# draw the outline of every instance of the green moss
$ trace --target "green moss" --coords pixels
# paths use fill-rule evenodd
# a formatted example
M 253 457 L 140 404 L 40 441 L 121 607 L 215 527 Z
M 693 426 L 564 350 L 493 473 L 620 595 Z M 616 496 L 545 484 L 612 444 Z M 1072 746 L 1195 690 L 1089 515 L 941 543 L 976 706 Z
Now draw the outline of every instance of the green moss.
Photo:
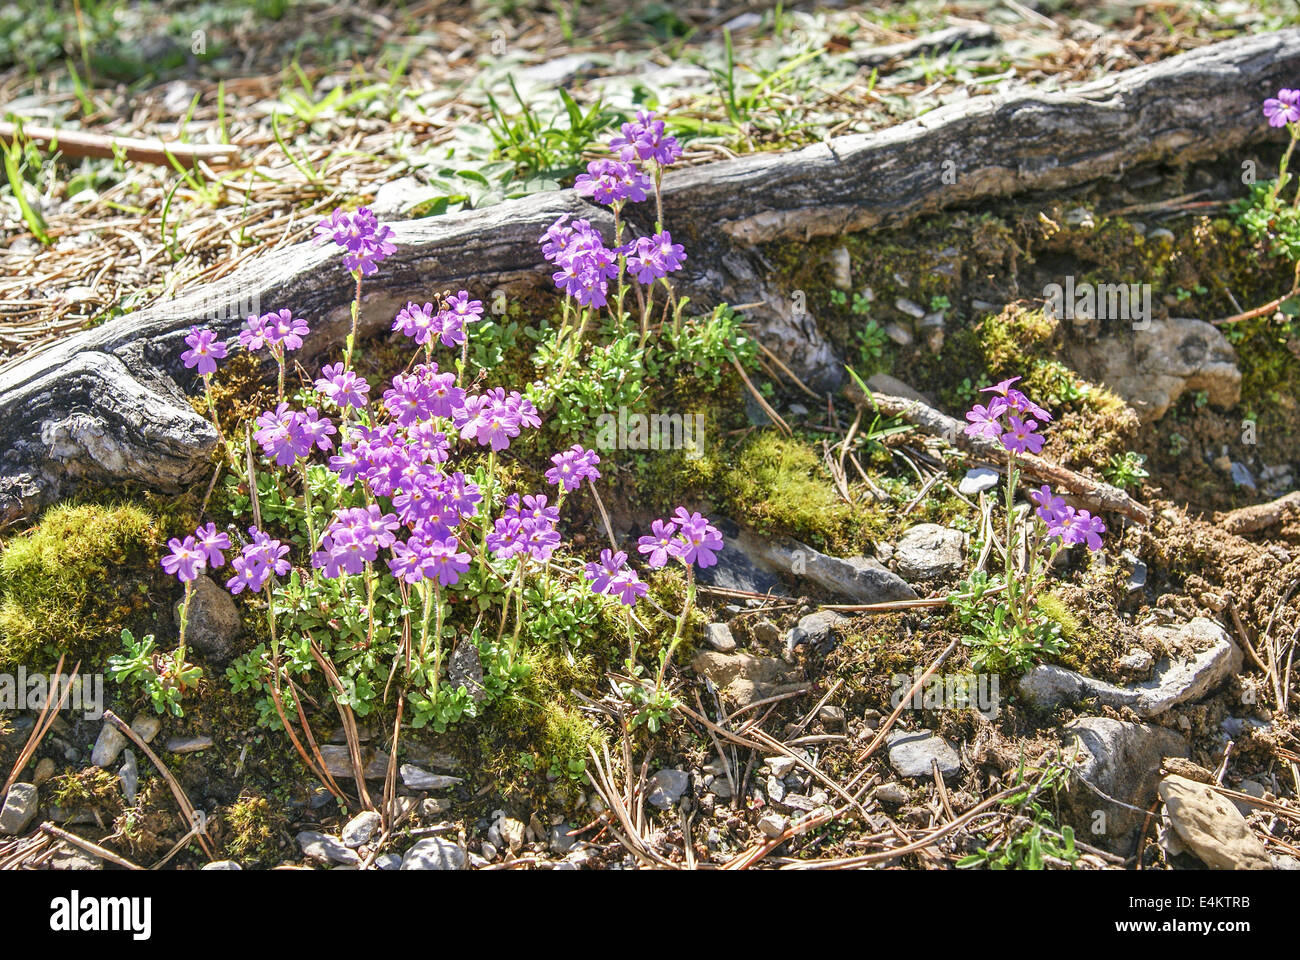
M 245 796 L 238 799 L 223 811 L 223 817 L 231 833 L 225 844 L 225 850 L 230 858 L 242 861 L 273 862 L 278 854 L 280 837 L 284 830 L 287 819 L 283 811 L 271 804 L 264 796 Z
M 66 812 L 88 809 L 97 810 L 106 821 L 115 818 L 125 805 L 117 775 L 93 766 L 82 771 L 53 777 L 45 790 L 51 802 Z
M 764 531 L 787 534 L 822 549 L 851 547 L 856 538 L 854 531 L 854 512 L 836 493 L 822 463 L 810 443 L 780 435 L 773 430 L 757 434 L 743 445 L 732 469 L 720 476 L 720 488 L 730 514 L 738 521 Z
M 476 726 L 484 776 L 496 780 L 497 791 L 503 797 L 540 799 L 558 790 L 569 803 L 576 799 L 587 763 L 589 746 L 599 747 L 604 735 L 600 728 L 578 708 L 570 690 L 595 691 L 601 682 L 602 671 L 596 658 L 590 655 L 571 658 L 552 648 L 534 648 L 523 654 L 528 667 L 527 679 L 512 693 L 494 706 Z
M 49 510 L 36 528 L 7 542 L 0 557 L 0 666 L 30 661 L 43 647 L 53 659 L 63 652 L 76 659 L 88 653 L 90 645 L 118 635 L 128 620 L 146 605 L 138 570 L 152 566 L 161 540 L 157 522 L 151 514 L 136 506 L 60 505 Z

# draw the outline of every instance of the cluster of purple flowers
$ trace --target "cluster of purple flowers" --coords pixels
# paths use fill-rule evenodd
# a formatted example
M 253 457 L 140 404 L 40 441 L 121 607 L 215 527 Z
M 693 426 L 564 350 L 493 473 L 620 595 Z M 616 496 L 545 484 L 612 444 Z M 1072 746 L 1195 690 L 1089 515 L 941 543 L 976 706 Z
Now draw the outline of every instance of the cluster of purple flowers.
M 481 320 L 483 312 L 482 301 L 470 299 L 468 292 L 462 289 L 455 295 L 448 297 L 443 306 L 438 309 L 431 301 L 421 305 L 410 302 L 396 314 L 392 329 L 412 338 L 419 345 L 425 345 L 436 339 L 445 347 L 453 347 L 466 341 L 465 324 Z
M 356 575 L 364 571 L 366 564 L 373 563 L 377 558 L 379 549 L 391 547 L 396 540 L 396 532 L 400 526 L 396 517 L 390 513 L 382 513 L 379 507 L 373 504 L 368 507 L 345 508 L 336 511 L 330 523 L 322 534 L 320 548 L 312 557 L 313 566 L 322 570 L 327 577 L 336 578 L 345 574 Z
M 628 201 L 639 202 L 645 201 L 653 190 L 653 184 L 649 177 L 633 162 L 609 159 L 598 159 L 589 163 L 585 174 L 580 175 L 575 179 L 574 190 L 581 195 L 592 197 L 598 203 L 609 205 Z
M 700 513 L 687 511 L 684 507 L 678 507 L 671 519 L 657 519 L 653 521 L 650 535 L 639 537 L 638 552 L 648 555 L 647 562 L 653 569 L 663 568 L 671 557 L 688 566 L 695 565 L 705 569 L 716 564 L 716 552 L 724 547 L 721 532 Z
M 579 487 L 584 480 L 598 480 L 601 475 L 597 467 L 600 462 L 600 456 L 593 451 L 576 444 L 567 450 L 556 454 L 551 457 L 552 468 L 545 473 L 545 479 L 549 484 L 562 486 L 563 491 L 571 492 Z
M 1049 487 L 1045 484 L 1037 490 L 1031 492 L 1030 497 L 1036 505 L 1036 514 L 1047 526 L 1049 539 L 1059 539 L 1066 547 L 1084 542 L 1092 552 L 1102 547 L 1101 533 L 1106 532 L 1106 526 L 1100 517 L 1094 516 L 1087 510 L 1078 510 L 1066 504 L 1062 498 L 1053 495 Z
M 338 208 L 315 227 L 314 243 L 319 244 L 331 240 L 345 251 L 344 264 L 348 270 L 370 276 L 377 271 L 377 264 L 396 251 L 396 245 L 392 242 L 393 232 L 389 226 L 379 224 L 373 211 L 366 207 L 362 207 L 351 213 Z
M 246 350 L 257 351 L 266 346 L 275 356 L 282 356 L 285 352 L 301 348 L 304 337 L 310 333 L 310 327 L 304 319 L 294 317 L 290 309 L 282 309 L 258 316 L 250 315 L 247 319 L 245 327 L 239 334 L 240 343 Z
M 455 385 L 456 375 L 450 372 L 440 373 L 436 363 L 419 364 L 410 374 L 399 374 L 392 379 L 392 387 L 383 394 L 383 406 L 398 425 L 405 427 L 437 417 L 452 417 L 455 411 L 462 408 L 466 400 L 466 391 Z
M 546 495 L 526 495 L 521 499 L 517 494 L 509 497 L 502 515 L 495 520 L 493 532 L 487 536 L 487 546 L 497 557 L 506 558 L 524 554 L 539 562 L 548 561 L 562 540 L 556 528 L 559 518 L 559 507 L 549 505 Z
M 254 527 L 249 527 L 250 541 L 243 548 L 240 555 L 232 559 L 231 565 L 236 575 L 227 581 L 227 587 L 233 595 L 248 589 L 253 592 L 259 592 L 272 574 L 283 576 L 289 572 L 291 563 L 286 559 L 290 547 Z
M 309 407 L 302 411 L 292 410 L 287 402 L 280 402 L 275 411 L 266 411 L 258 417 L 256 422 L 259 428 L 254 434 L 254 438 L 262 448 L 267 457 L 273 459 L 276 464 L 284 467 L 291 466 L 299 459 L 309 455 L 313 447 L 328 451 L 334 447 L 330 437 L 338 432 L 330 419 L 319 415 L 316 407 Z
M 469 554 L 459 550 L 459 540 L 453 536 L 440 539 L 434 537 L 412 534 L 406 542 L 394 542 L 388 565 L 393 576 L 409 584 L 413 584 L 423 580 L 433 580 L 443 586 L 450 586 L 459 582 L 460 575 L 469 569 L 471 558 Z
M 1014 377 L 981 391 L 993 394 L 987 405 L 975 404 L 965 417 L 969 422 L 964 432 L 969 436 L 996 439 L 1009 451 L 1017 454 L 1040 453 L 1045 439 L 1037 431 L 1040 421 L 1051 421 L 1050 413 L 1027 398 L 1023 393 L 1012 386 L 1021 377 Z
M 610 151 L 624 161 L 651 161 L 662 167 L 670 165 L 679 159 L 682 151 L 677 139 L 666 133 L 665 124 L 652 111 L 639 111 L 635 121 L 622 124 L 619 133 L 609 140 Z
M 350 407 L 362 410 L 367 404 L 370 387 L 367 381 L 353 371 L 346 369 L 344 364 L 337 363 L 322 367 L 320 378 L 314 381 L 315 390 L 340 408 Z
M 1300 121 L 1300 90 L 1282 88 L 1278 93 L 1276 98 L 1267 98 L 1263 104 L 1263 112 L 1270 126 L 1278 128 Z
M 216 360 L 227 357 L 227 348 L 225 343 L 217 339 L 216 333 L 210 329 L 192 326 L 184 339 L 190 349 L 181 353 L 181 359 L 187 369 L 197 367 L 197 371 L 200 376 L 208 376 L 216 372 Z
M 166 573 L 176 576 L 182 583 L 192 582 L 208 567 L 219 568 L 226 562 L 222 552 L 231 548 L 230 539 L 225 532 L 217 531 L 213 523 L 195 529 L 194 533 L 183 538 L 173 538 L 168 542 L 169 552 L 161 559 L 161 565 Z
M 600 233 L 584 218 L 569 224 L 567 214 L 556 220 L 539 239 L 544 257 L 556 266 L 552 281 L 582 306 L 603 307 L 608 301 L 608 282 L 619 275 L 619 257 L 625 257 L 629 270 L 639 283 L 650 284 L 681 268 L 686 258 L 682 245 L 674 243 L 665 229 L 649 237 L 637 238 L 613 249 L 606 247 Z M 574 191 L 617 208 L 626 202 L 643 202 L 657 189 L 659 171 L 679 158 L 682 150 L 675 138 L 665 133 L 664 123 L 651 112 L 641 111 L 635 121 L 623 124 L 619 133 L 609 140 L 610 152 L 618 159 L 602 158 L 589 162 L 586 173 L 575 178 Z M 642 163 L 654 163 L 655 179 L 643 171 Z
M 556 220 L 539 239 L 544 257 L 558 268 L 552 277 L 557 287 L 576 300 L 581 306 L 603 307 L 607 302 L 609 280 L 618 276 L 618 251 L 607 248 L 599 232 L 585 219 L 575 220 L 571 226 L 567 222 L 569 215 L 565 214 Z
M 534 404 L 517 391 L 505 392 L 504 388 L 493 388 L 482 394 L 465 397 L 462 405 L 453 411 L 452 417 L 462 439 L 473 439 L 482 446 L 489 446 L 495 452 L 507 448 L 512 438 L 519 436 L 523 427 L 537 428 L 542 424 Z
M 622 551 L 615 552 L 607 548 L 601 552 L 599 562 L 589 562 L 584 569 L 592 591 L 599 594 L 617 597 L 622 604 L 632 607 L 638 599 L 648 593 L 648 585 L 641 581 L 635 571 L 627 565 L 627 554 Z

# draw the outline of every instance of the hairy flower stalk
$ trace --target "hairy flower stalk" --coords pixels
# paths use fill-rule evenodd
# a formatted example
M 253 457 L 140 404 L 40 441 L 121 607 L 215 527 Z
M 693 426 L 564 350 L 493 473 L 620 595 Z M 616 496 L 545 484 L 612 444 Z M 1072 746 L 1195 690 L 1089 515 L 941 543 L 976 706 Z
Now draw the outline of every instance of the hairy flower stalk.
M 1020 459 L 1025 453 L 1039 453 L 1045 440 L 1038 430 L 1040 422 L 1050 422 L 1053 416 L 1013 386 L 1022 378 L 1014 377 L 981 391 L 991 395 L 986 404 L 976 403 L 967 414 L 966 435 L 998 440 L 1007 454 L 1003 500 L 1005 515 L 1001 609 L 1009 615 L 1008 630 L 978 637 L 982 651 L 974 658 L 978 666 L 990 655 L 1005 656 L 1018 663 L 1034 658 L 1058 642 L 1054 631 L 1037 609 L 1037 594 L 1061 549 L 1083 543 L 1091 552 L 1101 548 L 1105 524 L 1085 510 L 1077 510 L 1052 493 L 1046 485 L 1029 495 L 1037 509 L 1024 520 L 1017 519 L 1016 496 L 1021 478 Z M 987 589 L 974 592 L 981 596 L 994 593 Z M 1024 565 L 1017 561 L 1023 550 Z

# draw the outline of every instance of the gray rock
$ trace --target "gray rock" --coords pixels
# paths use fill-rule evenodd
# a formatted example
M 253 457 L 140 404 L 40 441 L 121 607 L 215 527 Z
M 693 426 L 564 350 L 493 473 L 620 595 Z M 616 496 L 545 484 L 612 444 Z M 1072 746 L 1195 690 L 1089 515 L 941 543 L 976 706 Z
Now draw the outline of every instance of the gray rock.
M 914 340 L 913 332 L 907 327 L 902 324 L 895 322 L 889 322 L 884 326 L 884 331 L 891 341 L 899 346 L 910 346 Z
M 1252 490 L 1256 489 L 1255 479 L 1249 468 L 1240 462 L 1236 461 L 1231 463 L 1230 473 L 1232 481 L 1238 486 L 1243 486 Z
M 229 593 L 206 575 L 200 575 L 193 583 L 185 634 L 188 646 L 201 652 L 212 663 L 225 664 L 235 655 L 236 643 L 243 630 L 238 609 Z M 179 624 L 181 604 L 178 600 L 173 612 Z
M 1075 782 L 1060 795 L 1063 814 L 1081 839 L 1114 852 L 1127 855 L 1145 818 L 1145 811 L 1155 799 L 1162 760 L 1166 757 L 1188 757 L 1188 745 L 1185 739 L 1172 731 L 1151 725 L 1125 722 L 1106 717 L 1084 717 L 1067 724 L 1064 729 L 1066 746 L 1077 750 L 1079 760 L 1075 775 L 1094 788 Z
M 868 388 L 875 392 L 931 405 L 930 399 L 902 380 L 885 373 L 876 373 L 867 379 L 866 384 Z
M 1157 421 L 1185 392 L 1205 390 L 1212 405 L 1229 409 L 1240 401 L 1241 377 L 1235 352 L 1219 328 L 1198 319 L 1171 318 L 1167 320 L 1151 320 L 1147 329 L 1117 329 L 1114 334 L 1091 339 L 1071 337 L 1065 348 L 1065 363 L 1088 379 L 1104 383 L 1133 407 L 1144 423 Z
M 548 847 L 553 854 L 560 855 L 566 855 L 574 846 L 578 839 L 571 833 L 575 828 L 566 823 L 557 825 L 552 827 L 549 834 Z
M 139 781 L 138 765 L 133 751 L 129 749 L 124 751 L 124 762 L 118 772 L 118 776 L 121 781 L 124 795 L 129 804 L 134 804 L 138 795 Z
M 556 58 L 517 70 L 514 74 L 517 86 L 522 90 L 526 87 L 537 89 L 550 89 L 566 85 L 581 73 L 595 67 L 595 62 L 589 55 L 573 54 Z
M 728 653 L 736 650 L 737 644 L 727 624 L 716 622 L 705 625 L 705 639 L 712 648 L 723 653 Z
M 908 580 L 934 580 L 954 577 L 961 574 L 964 566 L 964 554 L 965 536 L 962 532 L 936 524 L 926 523 L 910 527 L 895 545 L 894 560 L 899 573 Z
M 1133 648 L 1123 657 L 1117 661 L 1117 666 L 1124 672 L 1135 675 L 1145 675 L 1154 665 L 1154 657 L 1146 650 L 1139 648 Z
M 651 778 L 647 801 L 652 805 L 664 811 L 675 805 L 689 786 L 690 780 L 689 774 L 679 770 L 671 769 L 662 769 Z
M 400 870 L 461 870 L 466 868 L 467 859 L 465 851 L 455 842 L 441 837 L 428 837 L 420 840 L 405 853 Z
M 1020 679 L 1019 688 L 1027 702 L 1044 709 L 1076 703 L 1084 699 L 1095 699 L 1098 703 L 1116 708 L 1129 707 L 1142 718 L 1154 717 L 1179 704 L 1199 699 L 1242 668 L 1242 652 L 1221 626 L 1205 618 L 1196 618 L 1180 627 L 1148 627 L 1155 640 L 1179 652 L 1175 658 L 1160 661 L 1151 679 L 1131 685 L 1119 686 L 1085 676 L 1074 671 L 1051 665 L 1037 665 Z
M 756 623 L 752 629 L 754 640 L 758 643 L 768 646 L 772 646 L 779 642 L 781 638 L 780 629 L 770 620 L 764 619 Z
M 696 672 L 707 677 L 741 707 L 757 700 L 798 689 L 799 669 L 774 657 L 759 657 L 743 652 L 725 654 L 712 651 L 699 651 L 695 655 L 691 663 Z
M 341 833 L 341 841 L 346 847 L 356 849 L 369 841 L 382 822 L 382 818 L 380 814 L 374 811 L 361 811 L 346 824 Z
M 781 836 L 786 830 L 788 826 L 787 818 L 774 811 L 766 814 L 758 820 L 758 826 L 761 832 L 770 839 Z
M 375 868 L 379 870 L 400 870 L 403 864 L 403 856 L 393 853 L 379 855 L 374 862 Z
M 823 723 L 841 725 L 845 722 L 846 716 L 843 708 L 835 705 L 827 704 L 819 708 L 818 717 Z
M 522 821 L 514 818 L 502 816 L 497 823 L 498 830 L 501 838 L 511 853 L 517 853 L 523 846 L 525 842 L 527 829 Z
M 910 793 L 904 785 L 895 781 L 891 781 L 882 784 L 874 790 L 872 796 L 880 802 L 898 806 L 910 802 Z
M 298 833 L 296 837 L 304 855 L 322 864 L 333 863 L 350 866 L 357 866 L 360 862 L 359 855 L 353 850 L 344 845 L 338 838 L 327 835 L 318 831 L 305 830 Z
M 889 751 L 889 761 L 899 775 L 911 778 L 929 778 L 933 776 L 932 761 L 938 762 L 941 775 L 948 780 L 959 773 L 961 769 L 960 757 L 951 745 L 927 729 L 909 733 L 898 732 L 888 736 L 886 741 Z
M 1237 790 L 1252 797 L 1263 799 L 1266 795 L 1267 791 L 1265 787 L 1256 781 L 1248 779 L 1243 781 L 1238 785 Z M 1232 801 L 1243 816 L 1249 816 L 1256 807 L 1244 801 L 1233 799 Z
M 958 485 L 958 492 L 965 496 L 974 496 L 997 487 L 1000 480 L 1000 474 L 995 470 L 983 467 L 969 469 Z
M 91 762 L 96 766 L 106 769 L 115 762 L 128 742 L 127 738 L 112 724 L 106 721 L 102 725 L 92 751 Z
M 1000 44 L 1001 39 L 992 27 L 982 24 L 963 24 L 924 34 L 918 37 L 887 45 L 873 46 L 851 54 L 860 67 L 880 67 L 894 62 L 942 57 L 954 51 L 966 51 Z
M 170 753 L 185 754 L 202 751 L 213 746 L 214 742 L 212 737 L 197 735 L 195 736 L 181 736 L 169 738 L 165 746 Z
M 16 782 L 10 787 L 0 811 L 0 835 L 15 836 L 20 835 L 27 827 L 38 811 L 38 794 L 36 786 L 32 783 Z
M 152 742 L 161 729 L 162 721 L 158 716 L 142 713 L 132 719 L 130 726 L 134 733 L 147 744 Z
M 1241 813 L 1225 798 L 1216 793 L 1210 786 L 1180 776 L 1172 775 L 1159 782 L 1158 792 L 1165 805 L 1166 814 L 1181 843 L 1208 866 L 1217 869 L 1272 869 L 1272 863 L 1267 850 L 1250 829 Z
M 787 660 L 791 658 L 796 647 L 805 644 L 824 654 L 834 648 L 833 631 L 842 623 L 850 619 L 834 611 L 822 610 L 805 616 L 787 634 L 784 649 Z
M 499 852 L 496 845 L 490 841 L 485 840 L 480 843 L 480 855 L 485 861 L 490 863 L 496 859 Z
M 777 576 L 784 576 L 813 585 L 839 599 L 853 603 L 869 603 L 915 598 L 916 594 L 905 582 L 874 559 L 863 557 L 844 559 L 826 555 L 792 538 L 778 536 L 768 537 L 732 526 L 728 539 L 728 550 L 719 553 L 719 560 L 734 549 L 734 556 L 745 556 L 751 567 L 767 571 L 773 585 L 778 583 Z M 755 592 L 764 592 L 772 587 L 763 587 Z
M 353 778 L 353 768 L 347 745 L 321 744 L 319 749 L 327 770 L 335 778 Z M 385 779 L 390 757 L 384 752 L 362 745 L 361 756 L 364 779 Z
M 53 777 L 56 771 L 56 767 L 54 761 L 48 757 L 44 757 L 37 764 L 33 776 L 33 783 L 38 787 Z
M 399 771 L 403 784 L 408 788 L 414 790 L 439 790 L 454 786 L 463 782 L 462 778 L 431 773 L 417 766 L 410 764 L 402 764 Z
M 698 578 L 703 585 L 762 594 L 780 589 L 780 578 L 777 572 L 767 564 L 761 562 L 744 549 L 744 544 L 740 541 L 741 530 L 734 522 L 720 518 L 716 524 L 722 530 L 727 548 L 717 554 L 717 562 L 711 567 L 703 568 L 698 571 Z
M 926 313 L 925 308 L 910 299 L 904 298 L 899 298 L 895 300 L 895 308 L 900 312 L 908 316 L 918 320 L 924 317 Z
M 478 648 L 471 642 L 461 640 L 453 650 L 448 660 L 448 677 L 454 687 L 464 686 L 473 700 L 482 701 L 487 695 L 487 689 L 482 683 L 483 669 Z
M 769 798 L 774 802 L 781 802 L 785 796 L 787 791 L 783 779 L 773 775 L 769 775 L 766 779 L 766 791 Z
M 242 867 L 236 861 L 230 860 L 224 860 L 209 862 L 199 869 L 205 871 L 241 871 Z
M 72 871 L 103 870 L 103 860 L 78 848 L 74 848 L 65 844 L 60 846 L 46 863 L 51 870 Z
M 841 244 L 831 250 L 827 257 L 827 262 L 831 269 L 831 282 L 835 288 L 844 291 L 850 290 L 852 286 L 852 270 L 851 257 L 847 247 Z
M 768 768 L 772 775 L 779 778 L 783 778 L 790 774 L 796 766 L 797 762 L 793 757 L 785 756 L 769 757 L 764 760 L 764 765 Z

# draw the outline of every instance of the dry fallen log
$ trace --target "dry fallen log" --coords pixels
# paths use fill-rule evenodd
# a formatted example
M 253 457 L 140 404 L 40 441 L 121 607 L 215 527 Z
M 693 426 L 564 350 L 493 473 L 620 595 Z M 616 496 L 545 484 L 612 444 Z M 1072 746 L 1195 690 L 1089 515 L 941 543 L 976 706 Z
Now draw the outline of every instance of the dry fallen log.
M 1057 188 L 1115 174 L 1139 163 L 1185 161 L 1221 155 L 1271 133 L 1259 113 L 1259 102 L 1300 72 L 1300 28 L 1217 44 L 1065 93 L 1020 92 L 973 98 L 878 133 L 841 138 L 786 154 L 762 154 L 670 173 L 665 181 L 666 219 L 691 250 L 681 287 L 697 304 L 748 303 L 761 340 L 800 378 L 820 389 L 838 385 L 842 367 L 810 314 L 793 312 L 786 292 L 773 287 L 758 243 L 893 225 L 944 207 L 1034 189 Z M 196 383 L 178 359 L 189 326 L 208 325 L 230 340 L 248 313 L 290 306 L 316 328 L 303 361 L 338 347 L 347 328 L 351 285 L 332 248 L 303 245 L 278 250 L 208 287 L 64 339 L 41 352 L 0 367 L 0 523 L 15 520 L 66 493 L 73 480 L 109 484 L 138 479 L 171 490 L 197 480 L 212 454 L 216 435 L 184 400 Z M 399 251 L 366 286 L 361 332 L 379 334 L 406 300 L 461 286 L 481 294 L 506 285 L 545 283 L 546 270 L 535 239 L 559 214 L 583 215 L 610 234 L 610 214 L 567 192 L 538 195 L 481 210 L 394 225 Z
M 1046 483 L 1075 497 L 1095 512 L 1115 512 L 1143 524 L 1151 522 L 1152 511 L 1115 487 L 1089 478 L 1038 456 L 1023 454 L 1019 459 L 1023 474 Z M 1005 465 L 1006 451 L 997 441 L 986 437 L 971 437 L 964 433 L 965 424 L 919 401 L 872 392 L 871 406 L 886 415 L 901 418 L 961 449 L 986 459 L 995 465 Z M 855 387 L 849 391 L 859 403 L 867 402 Z
M 53 145 L 66 157 L 115 158 L 119 153 L 129 161 L 171 166 L 171 159 L 188 168 L 201 160 L 216 169 L 233 165 L 239 160 L 240 147 L 230 144 L 192 144 L 148 138 L 119 137 L 79 130 L 59 129 L 24 123 L 20 128 L 23 139 L 48 147 Z M 18 125 L 0 121 L 0 143 L 11 144 L 19 130 Z
M 1216 522 L 1227 532 L 1238 535 L 1243 535 L 1260 531 L 1279 524 L 1293 517 L 1300 517 L 1300 492 L 1292 492 L 1270 502 L 1237 509 L 1216 515 Z

